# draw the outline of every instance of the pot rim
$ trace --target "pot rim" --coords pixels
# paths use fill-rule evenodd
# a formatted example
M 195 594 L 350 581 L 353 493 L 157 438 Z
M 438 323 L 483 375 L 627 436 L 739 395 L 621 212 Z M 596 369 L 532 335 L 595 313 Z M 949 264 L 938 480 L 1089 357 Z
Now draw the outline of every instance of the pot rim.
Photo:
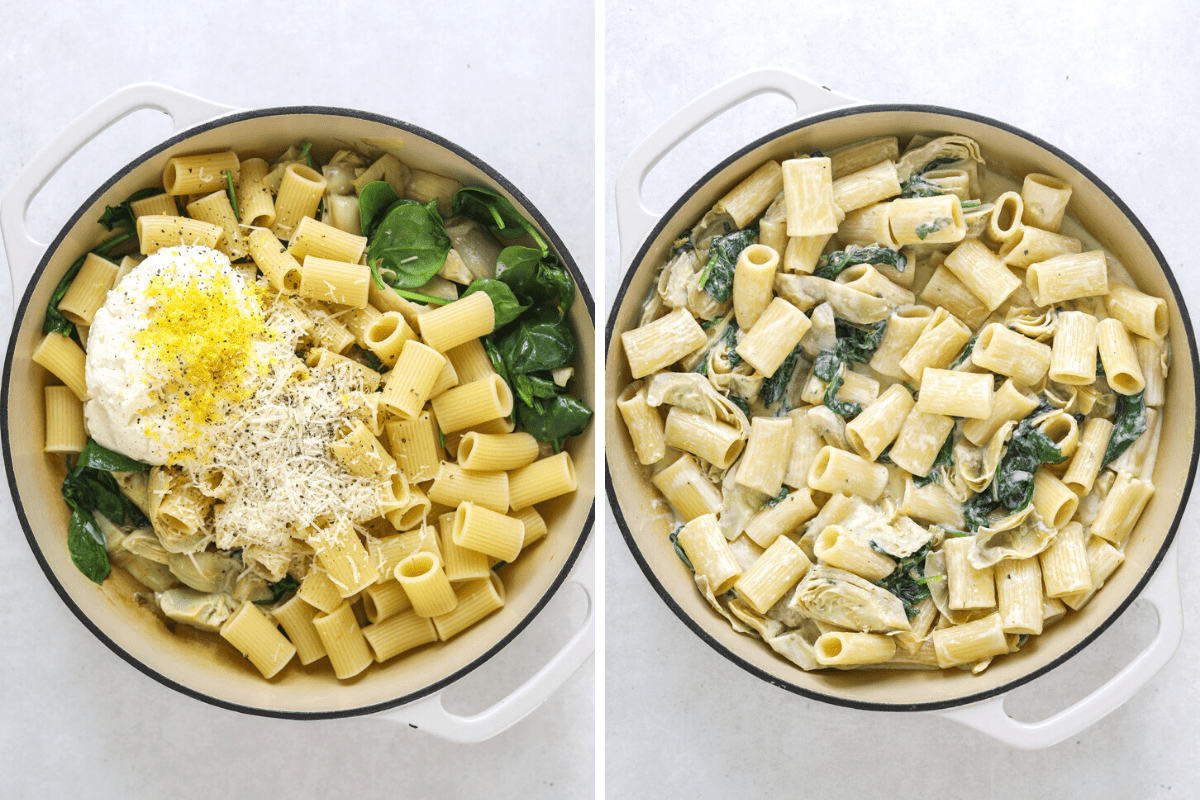
M 565 582 L 590 537 L 595 517 L 596 502 L 594 497 L 578 538 L 546 592 L 522 619 L 491 648 L 442 679 L 413 692 L 383 702 L 350 708 L 311 712 L 266 708 L 235 703 L 191 688 L 147 666 L 108 637 L 71 598 L 50 567 L 34 535 L 19 494 L 12 462 L 8 424 L 10 385 L 18 331 L 25 318 L 34 289 L 69 231 L 73 229 L 99 198 L 137 166 L 193 136 L 234 123 L 270 117 L 303 116 L 343 116 L 384 124 L 441 146 L 468 162 L 512 196 L 541 228 L 575 280 L 590 319 L 595 322 L 595 301 L 572 255 L 550 223 L 519 189 L 491 166 L 461 146 L 422 127 L 379 114 L 340 107 L 305 105 L 272 107 L 234 112 L 180 131 L 124 165 L 93 192 L 67 220 L 47 248 L 32 275 L 15 310 L 0 385 L 0 442 L 10 494 L 26 539 L 38 563 L 54 589 L 76 618 L 115 654 L 147 676 L 165 686 L 210 705 L 255 716 L 301 720 L 339 719 L 375 713 L 402 706 L 442 690 L 481 666 L 514 640 L 537 616 Z
M 894 112 L 915 112 L 955 117 L 987 125 L 1024 139 L 1071 165 L 1107 196 L 1135 228 L 1153 254 L 1170 287 L 1184 326 L 1194 376 L 1200 376 L 1200 361 L 1193 327 L 1179 286 L 1160 249 L 1140 220 L 1112 189 L 1083 164 L 1059 148 L 1011 124 L 971 112 L 926 104 L 862 104 L 828 111 L 799 119 L 753 140 L 719 162 L 687 189 L 655 223 L 629 264 L 623 264 L 624 275 L 609 312 L 605 328 L 605 364 L 610 356 L 616 320 L 637 269 L 646 257 L 651 246 L 672 221 L 689 198 L 714 179 L 723 170 L 752 151 L 783 136 L 832 119 L 867 114 Z M 1172 545 L 1188 501 L 1200 458 L 1200 439 L 1194 441 L 1188 472 L 1169 531 L 1142 577 L 1109 617 L 1056 659 L 993 689 L 970 693 L 954 699 L 927 702 L 881 703 L 860 701 L 809 689 L 782 679 L 750 663 L 709 635 L 673 598 L 654 573 L 638 547 L 617 498 L 607 454 L 605 460 L 605 487 L 609 503 L 628 549 L 658 595 L 681 621 L 708 645 L 739 668 L 772 685 L 798 695 L 834 705 L 870 711 L 933 711 L 966 705 L 1003 695 L 1060 666 L 1090 644 L 1114 623 L 1143 591 Z M 1193 407 L 1193 430 L 1200 430 L 1200 402 Z

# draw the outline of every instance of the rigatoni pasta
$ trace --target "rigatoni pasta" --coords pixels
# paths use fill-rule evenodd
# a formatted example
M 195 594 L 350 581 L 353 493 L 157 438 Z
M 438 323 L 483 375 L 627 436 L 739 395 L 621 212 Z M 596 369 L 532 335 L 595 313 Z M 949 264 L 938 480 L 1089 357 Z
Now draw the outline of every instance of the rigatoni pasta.
M 572 396 L 578 345 L 566 316 L 576 295 L 573 277 L 536 228 L 501 195 L 373 154 L 377 175 L 370 172 L 366 155 L 347 149 L 319 156 L 303 143 L 269 161 L 229 152 L 172 158 L 161 188 L 141 191 L 105 215 L 122 228 L 73 264 L 47 312 L 46 336 L 33 355 L 50 380 L 46 390 L 45 449 L 67 463 L 66 497 L 80 497 L 78 480 L 105 496 L 74 509 L 83 525 L 99 512 L 109 542 L 75 562 L 88 578 L 100 584 L 114 565 L 154 592 L 146 607 L 172 621 L 230 641 L 269 680 L 294 659 L 346 681 L 373 663 L 458 635 L 504 605 L 507 561 L 535 559 L 565 495 L 578 486 L 566 442 L 585 428 L 592 412 Z M 496 214 L 528 233 L 534 276 L 496 275 L 505 243 L 489 232 Z M 530 363 L 515 344 L 530 323 L 555 346 Z M 360 216 L 360 191 L 383 203 L 375 208 L 409 223 Z M 126 379 L 138 385 L 127 419 L 112 397 Z M 507 285 L 519 308 L 494 308 L 490 289 Z M 413 248 L 413 229 L 429 235 Z
M 1147 467 L 1160 430 L 1166 378 L 1166 303 L 1132 286 L 1118 260 L 1065 219 L 1071 187 L 1050 175 L 1015 176 L 1002 191 L 973 140 L 951 135 L 909 142 L 888 137 L 784 160 L 782 196 L 762 205 L 759 220 L 730 219 L 719 204 L 677 239 L 633 336 L 650 338 L 655 325 L 680 331 L 675 354 L 652 360 L 625 344 L 635 379 L 617 400 L 640 460 L 678 523 L 670 539 L 711 605 L 801 668 L 962 668 L 978 673 L 1022 647 L 1054 620 L 1083 606 L 1122 560 L 1121 551 L 1154 491 Z

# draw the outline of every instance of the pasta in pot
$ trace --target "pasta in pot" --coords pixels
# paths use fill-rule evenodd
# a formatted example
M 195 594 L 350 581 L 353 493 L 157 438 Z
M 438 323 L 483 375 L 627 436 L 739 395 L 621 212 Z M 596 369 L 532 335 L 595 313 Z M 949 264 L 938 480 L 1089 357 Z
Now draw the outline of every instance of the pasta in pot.
M 1082 608 L 1123 560 L 1122 550 L 1154 490 L 1153 463 L 1169 362 L 1166 303 L 1137 289 L 1118 260 L 1073 223 L 1064 228 L 1072 187 L 1052 175 L 1006 176 L 986 170 L 986 155 L 969 137 L 953 134 L 909 141 L 885 137 L 763 165 L 722 198 L 694 228 L 681 234 L 636 327 L 620 336 L 635 379 L 617 401 L 642 466 L 677 516 L 676 549 L 713 609 L 804 670 L 827 668 L 964 668 L 978 674 L 1070 611 Z
M 73 561 L 88 578 L 101 584 L 116 565 L 151 591 L 158 611 L 171 620 L 226 639 L 267 678 L 326 659 L 337 679 L 352 679 L 371 664 L 456 635 L 504 606 L 506 563 L 524 556 L 548 531 L 539 506 L 576 490 L 574 465 L 563 443 L 587 427 L 592 411 L 570 394 L 577 344 L 566 315 L 575 299 L 575 280 L 535 227 L 498 193 L 406 166 L 393 153 L 337 151 L 321 165 L 307 142 L 266 161 L 230 151 L 172 157 L 160 186 L 141 190 L 100 219 L 113 235 L 69 269 L 52 301 L 34 360 L 65 385 L 46 387 L 46 452 L 69 454 L 64 497 L 73 510 L 67 542 Z M 521 346 L 529 336 L 539 337 L 536 353 Z

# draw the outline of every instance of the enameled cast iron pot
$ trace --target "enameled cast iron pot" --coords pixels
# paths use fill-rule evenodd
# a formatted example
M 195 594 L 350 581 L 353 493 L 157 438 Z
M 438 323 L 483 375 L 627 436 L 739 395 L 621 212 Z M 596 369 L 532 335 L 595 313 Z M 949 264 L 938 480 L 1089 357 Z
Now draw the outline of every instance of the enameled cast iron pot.
M 1177 650 L 1182 630 L 1177 570 L 1172 545 L 1196 471 L 1196 350 L 1193 332 L 1177 283 L 1145 227 L 1095 175 L 1064 152 L 1002 122 L 951 109 L 912 105 L 867 105 L 832 92 L 786 71 L 767 70 L 743 75 L 706 93 L 663 125 L 635 150 L 619 172 L 616 201 L 624 276 L 608 319 L 605 386 L 607 491 L 622 534 L 650 583 L 676 615 L 717 652 L 757 677 L 788 691 L 838 705 L 878 711 L 939 711 L 1021 748 L 1045 747 L 1070 736 L 1116 708 L 1146 682 Z M 1074 189 L 1069 209 L 1130 271 L 1141 290 L 1166 298 L 1170 308 L 1170 341 L 1173 354 L 1163 426 L 1155 478 L 1156 492 L 1129 540 L 1124 563 L 1089 604 L 1030 641 L 1020 654 L 996 661 L 979 677 L 964 671 L 803 671 L 774 653 L 759 639 L 736 633 L 702 598 L 669 542 L 670 516 L 635 458 L 629 435 L 615 408 L 616 397 L 632 378 L 618 336 L 632 327 L 674 239 L 698 220 L 726 191 L 766 160 L 884 135 L 959 134 L 977 139 L 991 168 L 1017 176 L 1040 171 L 1066 180 Z M 1095 639 L 1138 597 L 1154 605 L 1159 625 L 1151 644 L 1107 684 L 1075 705 L 1039 723 L 1027 724 L 1009 718 L 1002 707 L 1005 693 L 1063 663 Z M 798 120 L 741 148 L 714 167 L 660 217 L 647 212 L 641 201 L 641 186 L 648 172 L 678 143 L 721 112 L 766 91 L 783 95 L 795 101 Z
M 85 626 L 127 662 L 163 684 L 214 705 L 260 715 L 306 719 L 352 716 L 401 707 L 390 716 L 446 737 L 468 742 L 489 738 L 524 717 L 559 687 L 594 651 L 594 547 L 585 548 L 594 518 L 595 425 L 569 443 L 580 486 L 574 495 L 544 505 L 549 528 L 546 540 L 505 569 L 506 606 L 449 642 L 374 665 L 355 680 L 339 683 L 325 660 L 305 668 L 289 668 L 269 683 L 231 647 L 207 637 L 171 634 L 154 613 L 130 599 L 143 588 L 119 569 L 100 587 L 85 578 L 71 563 L 65 546 L 69 511 L 59 494 L 65 468 L 62 457 L 43 454 L 43 386 L 56 382 L 30 360 L 50 294 L 70 264 L 106 233 L 96 220 L 107 204 L 117 205 L 136 189 L 159 184 L 165 162 L 173 155 L 229 149 L 270 158 L 298 141 L 312 141 L 318 151 L 332 151 L 366 138 L 403 138 L 409 165 L 498 190 L 541 229 L 573 275 L 579 289 L 569 317 L 580 342 L 576 374 L 582 398 L 595 408 L 593 302 L 581 272 L 548 222 L 514 186 L 481 160 L 451 142 L 412 125 L 366 112 L 322 107 L 301 107 L 238 111 L 156 84 L 138 84 L 116 92 L 80 117 L 31 161 L 0 203 L 0 221 L 18 303 L 4 367 L 0 428 L 9 487 L 29 545 L 58 594 Z M 147 108 L 163 111 L 175 122 L 175 135 L 116 173 L 83 204 L 49 246 L 36 242 L 26 230 L 26 213 L 32 198 L 61 165 L 100 131 L 132 112 Z M 587 594 L 588 610 L 584 624 L 549 662 L 508 697 L 478 715 L 463 718 L 444 711 L 440 691 L 479 666 L 513 640 L 569 578 Z

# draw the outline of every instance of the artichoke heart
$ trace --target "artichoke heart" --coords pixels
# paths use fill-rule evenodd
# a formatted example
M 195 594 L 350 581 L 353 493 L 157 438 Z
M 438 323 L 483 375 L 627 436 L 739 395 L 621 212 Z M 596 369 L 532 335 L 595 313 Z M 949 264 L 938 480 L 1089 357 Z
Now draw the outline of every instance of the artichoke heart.
M 886 590 L 850 572 L 824 565 L 811 568 L 796 589 L 791 602 L 804 614 L 816 620 L 854 631 L 884 633 L 912 630 L 900 599 Z
M 1003 518 L 990 527 L 980 527 L 974 536 L 972 548 L 968 552 L 968 560 L 974 568 L 983 570 L 1006 558 L 1023 559 L 1037 555 L 1049 547 L 1058 531 L 1046 526 L 1031 503 L 1020 511 Z

